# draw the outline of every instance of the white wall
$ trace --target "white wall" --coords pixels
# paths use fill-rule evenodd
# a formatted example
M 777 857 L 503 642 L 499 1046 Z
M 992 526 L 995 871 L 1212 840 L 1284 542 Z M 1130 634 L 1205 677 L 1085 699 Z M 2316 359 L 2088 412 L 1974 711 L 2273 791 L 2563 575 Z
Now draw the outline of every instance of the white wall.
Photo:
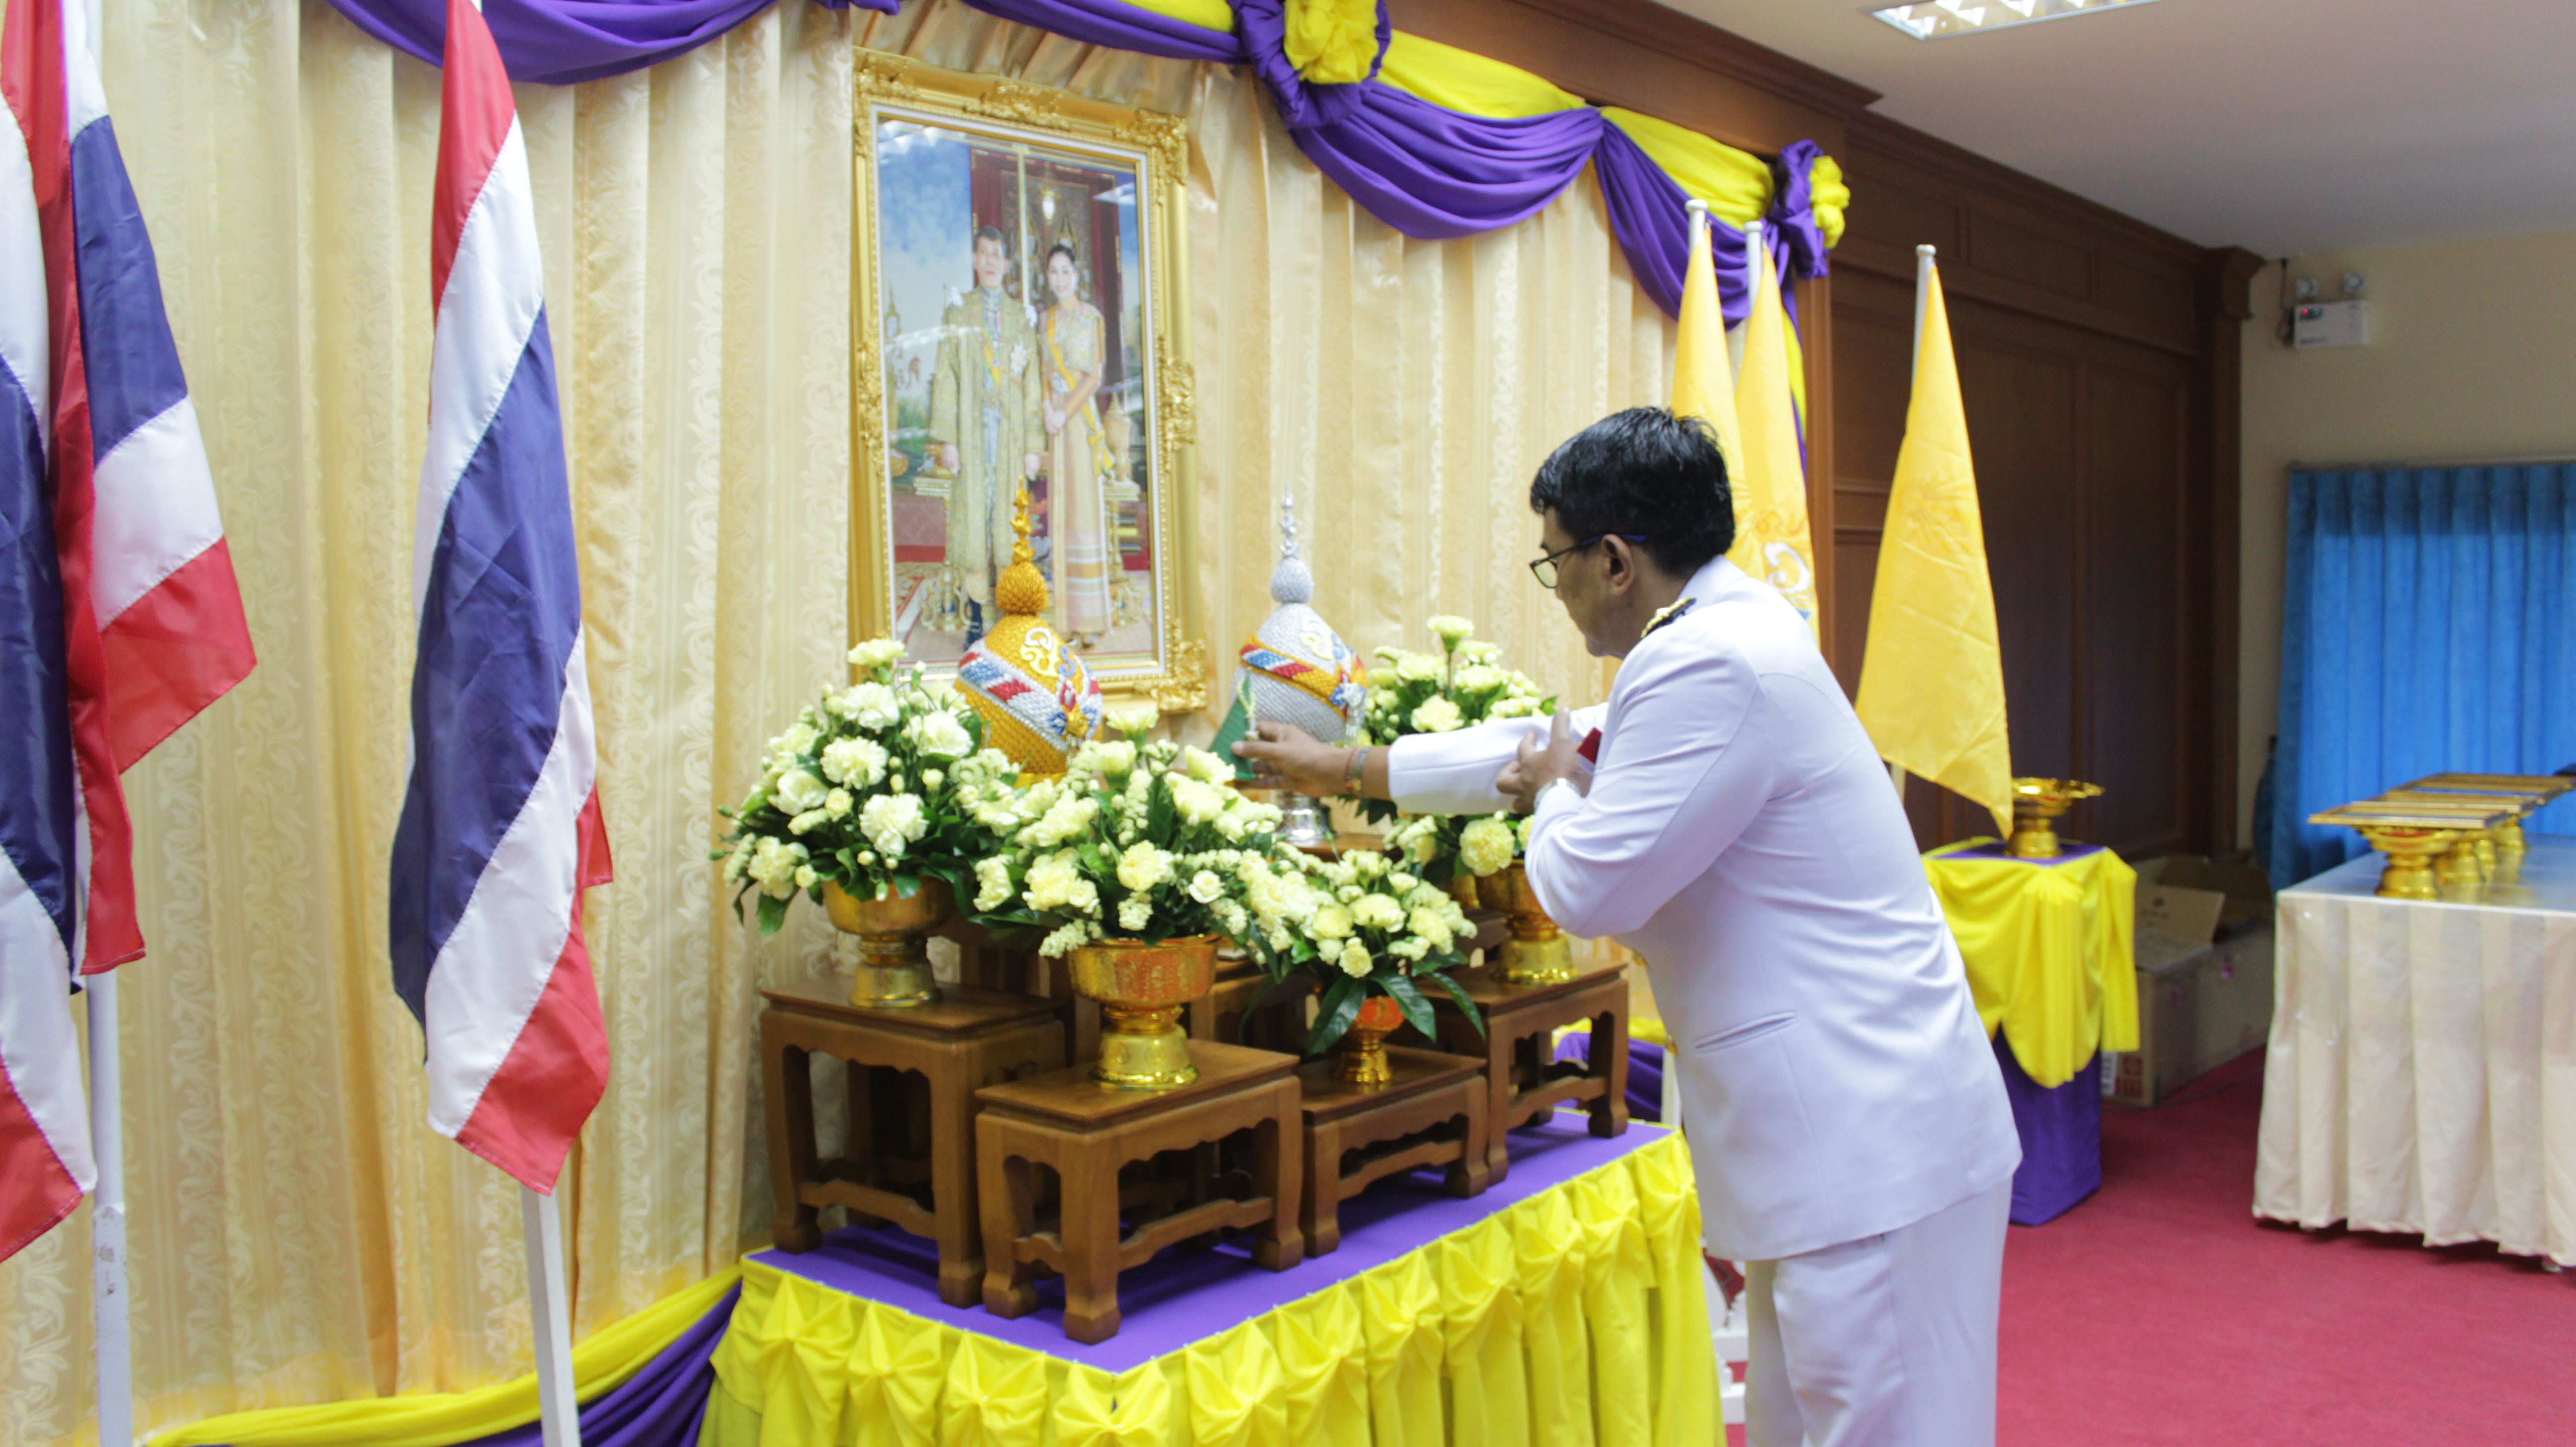
M 2242 643 L 2240 670 L 2240 835 L 2249 839 L 2252 797 L 2277 720 L 2288 471 L 2290 466 L 2576 456 L 2576 232 L 2293 258 L 2288 275 L 2317 279 L 2323 300 L 2337 297 L 2346 271 L 2362 272 L 2371 312 L 2371 343 L 2362 348 L 2292 351 L 2275 338 L 2282 273 L 2278 264 L 2265 267 L 2253 282 L 2255 313 L 2243 343 Z

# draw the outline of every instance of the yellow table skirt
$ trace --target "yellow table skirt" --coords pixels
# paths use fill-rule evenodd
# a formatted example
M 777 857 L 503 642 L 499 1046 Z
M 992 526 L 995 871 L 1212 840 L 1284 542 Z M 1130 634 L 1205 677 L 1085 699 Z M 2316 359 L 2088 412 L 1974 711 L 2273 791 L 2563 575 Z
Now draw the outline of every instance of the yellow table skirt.
M 1385 1263 L 1118 1375 L 902 1311 L 749 1260 L 732 1326 L 719 1350 L 701 1447 L 1181 1447 L 1181 1443 L 1228 1447 L 1423 1447 L 1452 1442 L 1467 1447 L 1706 1447 L 1722 1439 L 1691 1163 L 1678 1135 L 1662 1137 Z
M 2139 1048 L 2133 942 L 2136 873 L 2108 848 L 2054 862 L 1960 854 L 1992 840 L 1970 840 L 1926 855 L 1927 872 L 1961 950 L 1973 995 L 1988 1035 L 2004 1029 L 2016 1060 L 2033 1082 L 2048 1089 L 2063 1085 L 2100 1050 L 2127 1051 Z

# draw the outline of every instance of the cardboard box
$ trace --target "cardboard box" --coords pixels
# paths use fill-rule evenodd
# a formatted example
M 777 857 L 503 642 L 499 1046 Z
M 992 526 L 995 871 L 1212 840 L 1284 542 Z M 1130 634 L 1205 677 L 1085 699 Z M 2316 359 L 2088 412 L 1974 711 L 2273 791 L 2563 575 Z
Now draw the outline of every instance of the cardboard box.
M 2104 1097 L 2117 1105 L 2152 1106 L 2192 1079 L 2265 1044 L 2273 1005 L 2274 930 L 2269 882 L 2253 865 L 2213 864 L 2197 856 L 2176 855 L 2139 865 L 2136 953 L 2140 1049 L 2106 1054 L 2103 1076 Z

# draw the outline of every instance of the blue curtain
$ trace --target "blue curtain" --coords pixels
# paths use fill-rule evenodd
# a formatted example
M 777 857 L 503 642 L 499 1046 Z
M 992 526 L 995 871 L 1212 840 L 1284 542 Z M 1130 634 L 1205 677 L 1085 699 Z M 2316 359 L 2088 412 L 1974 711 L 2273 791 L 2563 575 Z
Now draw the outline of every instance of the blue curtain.
M 2366 847 L 2353 831 L 2310 826 L 2309 814 L 2440 771 L 2547 774 L 2576 761 L 2576 465 L 2533 465 L 2291 474 L 2283 661 L 2271 872 L 2282 887 L 2340 863 Z M 2561 800 L 2527 822 L 2530 832 L 2576 834 L 2576 806 Z

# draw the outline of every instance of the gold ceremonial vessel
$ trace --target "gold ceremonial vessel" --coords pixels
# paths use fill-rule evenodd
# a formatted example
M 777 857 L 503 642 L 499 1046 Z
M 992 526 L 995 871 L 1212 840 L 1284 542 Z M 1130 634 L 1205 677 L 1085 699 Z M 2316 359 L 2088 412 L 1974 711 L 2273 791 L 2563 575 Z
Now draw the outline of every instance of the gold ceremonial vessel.
M 2392 794 L 2438 793 L 2448 795 L 2507 797 L 2519 802 L 2516 817 L 2496 830 L 2494 846 L 2512 868 L 2527 849 L 2520 820 L 2576 788 L 2576 779 L 2554 775 L 2506 775 L 2459 773 L 2431 775 L 2404 785 Z
M 1336 1078 L 1343 1083 L 1368 1087 L 1382 1087 L 1394 1079 L 1384 1044 L 1385 1037 L 1404 1023 L 1400 1007 L 1391 996 L 1378 995 L 1365 998 L 1347 1031 L 1339 1053 Z
M 1216 935 L 1157 941 L 1110 939 L 1074 948 L 1066 959 L 1073 992 L 1100 1003 L 1102 1015 L 1099 1056 L 1092 1075 L 1103 1084 L 1119 1089 L 1150 1090 L 1182 1086 L 1198 1078 L 1179 1019 L 1184 1005 L 1209 993 L 1215 981 Z
M 2448 898 L 2464 902 L 2474 900 L 2487 875 L 2475 849 L 2480 836 L 2513 816 L 2511 808 L 2498 805 L 2428 805 L 2368 800 L 2342 805 L 2310 815 L 2309 823 L 2353 828 L 2389 860 L 2375 893 L 2385 897 L 2424 900 Z M 2438 877 L 2432 861 L 2440 859 Z
M 1516 859 L 1504 870 L 1477 879 L 1476 886 L 1482 907 L 1506 913 L 1510 936 L 1494 952 L 1492 974 L 1505 984 L 1529 986 L 1560 983 L 1576 976 L 1570 941 L 1548 915 L 1531 886 L 1524 862 Z
M 901 1008 L 936 1002 L 938 991 L 925 943 L 954 913 L 953 891 L 945 881 L 926 878 L 911 897 L 889 895 L 863 900 L 844 891 L 836 882 L 825 882 L 824 908 L 835 927 L 853 937 L 858 955 L 850 1003 L 863 1008 Z
M 2101 786 L 2081 781 L 2023 776 L 2012 781 L 2014 825 L 2006 850 L 2011 857 L 2027 859 L 2048 859 L 2058 857 L 2061 849 L 2053 825 L 2074 803 L 2103 794 Z

